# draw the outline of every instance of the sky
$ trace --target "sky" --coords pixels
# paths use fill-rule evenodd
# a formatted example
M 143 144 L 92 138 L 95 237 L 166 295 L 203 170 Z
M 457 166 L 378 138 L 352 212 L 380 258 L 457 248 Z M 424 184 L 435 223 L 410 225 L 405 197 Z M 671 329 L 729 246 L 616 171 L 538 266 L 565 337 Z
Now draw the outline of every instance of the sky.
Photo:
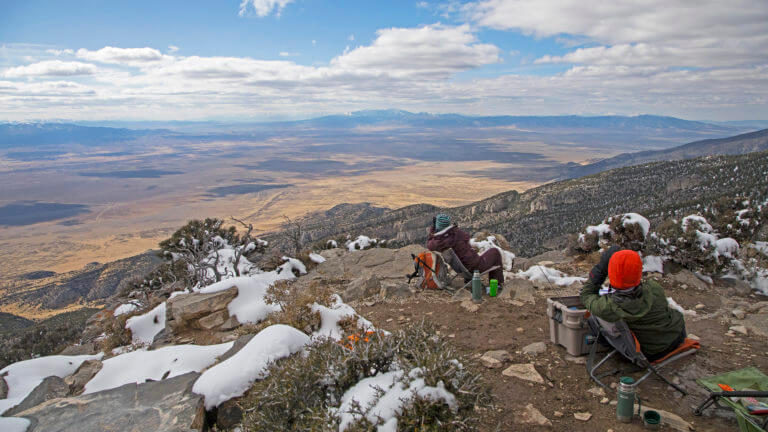
M 178 0 L 117 2 L 94 0 L 0 0 L 0 120 L 194 120 L 249 121 L 294 119 L 372 109 L 396 108 L 410 111 L 475 115 L 619 115 L 654 114 L 706 120 L 768 120 L 768 0 L 491 0 L 462 1 L 230 0 Z

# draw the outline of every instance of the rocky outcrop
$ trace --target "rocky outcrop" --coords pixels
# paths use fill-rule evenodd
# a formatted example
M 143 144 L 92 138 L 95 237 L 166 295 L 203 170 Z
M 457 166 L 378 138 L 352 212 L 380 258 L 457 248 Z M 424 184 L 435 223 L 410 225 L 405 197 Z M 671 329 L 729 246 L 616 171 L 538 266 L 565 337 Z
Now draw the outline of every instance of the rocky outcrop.
M 63 379 L 57 376 L 51 376 L 46 378 L 19 404 L 8 410 L 3 414 L 6 416 L 15 416 L 21 412 L 39 405 L 49 400 L 62 397 L 66 397 L 69 393 L 69 387 Z
M 200 373 L 188 373 L 183 375 L 161 381 L 138 384 L 127 384 L 117 388 L 80 396 L 53 399 L 15 414 L 28 419 L 32 422 L 27 432 L 59 431 L 64 432 L 105 431 L 128 431 L 133 432 L 150 431 L 180 432 L 199 431 L 203 429 L 205 413 L 202 396 L 194 394 L 190 389 Z
M 229 317 L 228 304 L 238 295 L 238 287 L 232 287 L 225 290 L 213 293 L 204 294 L 198 293 L 177 295 L 167 301 L 166 332 L 177 334 L 182 331 L 191 329 L 208 331 L 216 329 L 225 330 L 231 330 L 239 325 L 234 317 Z
M 87 360 L 80 365 L 80 366 L 73 374 L 64 378 L 65 383 L 69 386 L 69 395 L 78 395 L 82 393 L 86 384 L 100 371 L 103 366 L 102 362 L 98 360 Z

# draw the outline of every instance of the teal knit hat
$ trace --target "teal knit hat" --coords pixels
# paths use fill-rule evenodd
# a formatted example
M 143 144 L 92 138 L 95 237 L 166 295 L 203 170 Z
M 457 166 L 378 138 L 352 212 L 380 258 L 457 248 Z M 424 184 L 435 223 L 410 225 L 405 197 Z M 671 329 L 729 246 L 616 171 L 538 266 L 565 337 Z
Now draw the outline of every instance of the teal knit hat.
M 439 214 L 436 216 L 435 223 L 435 230 L 437 231 L 441 231 L 450 226 L 451 222 L 450 216 L 449 216 L 445 214 Z

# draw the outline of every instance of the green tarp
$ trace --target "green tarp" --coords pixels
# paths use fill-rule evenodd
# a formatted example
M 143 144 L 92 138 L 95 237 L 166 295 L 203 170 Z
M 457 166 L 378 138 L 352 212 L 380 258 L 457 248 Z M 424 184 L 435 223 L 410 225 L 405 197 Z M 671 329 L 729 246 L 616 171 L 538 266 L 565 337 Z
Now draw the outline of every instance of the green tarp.
M 768 391 L 768 377 L 755 367 L 746 368 L 730 372 L 715 376 L 697 379 L 697 383 L 707 389 L 714 392 L 719 392 L 723 391 L 717 384 L 725 384 L 737 391 L 749 390 L 758 391 Z M 759 426 L 764 421 L 756 417 L 748 415 L 746 408 L 741 403 L 732 401 L 728 398 L 720 398 L 719 401 L 729 406 L 736 411 L 740 428 L 742 432 L 753 431 L 763 431 Z

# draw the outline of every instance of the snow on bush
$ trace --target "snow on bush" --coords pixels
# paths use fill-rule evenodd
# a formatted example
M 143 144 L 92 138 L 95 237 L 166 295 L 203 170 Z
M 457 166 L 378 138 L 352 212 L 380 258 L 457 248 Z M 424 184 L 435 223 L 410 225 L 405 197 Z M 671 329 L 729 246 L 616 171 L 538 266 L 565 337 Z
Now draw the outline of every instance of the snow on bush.
M 130 330 L 132 335 L 132 343 L 139 345 L 151 345 L 156 335 L 165 328 L 166 310 L 166 303 L 164 302 L 145 314 L 130 317 L 126 322 L 126 329 Z
M 119 355 L 103 361 L 103 368 L 85 385 L 84 394 L 92 393 L 121 386 L 125 384 L 133 383 L 140 384 L 149 380 L 156 381 L 182 375 L 189 372 L 199 372 L 213 364 L 219 356 L 223 354 L 233 346 L 234 342 L 206 346 L 190 345 L 182 345 L 168 346 L 150 351 L 143 349 Z
M 338 248 L 338 242 L 335 240 L 328 240 L 326 244 L 326 247 L 329 249 L 334 248 Z
M 476 248 L 481 255 L 492 248 L 498 249 L 501 255 L 504 269 L 511 272 L 515 257 L 515 254 L 509 251 L 503 249 L 498 245 L 496 237 L 491 235 L 486 237 L 485 240 L 470 239 L 470 246 Z
M 574 283 L 584 283 L 588 278 L 580 277 L 568 276 L 562 272 L 542 265 L 535 265 L 524 271 L 520 270 L 515 276 L 519 278 L 527 279 L 533 282 L 538 282 L 547 284 L 551 284 L 559 286 L 568 286 Z
M 663 273 L 663 259 L 658 256 L 649 255 L 643 257 L 643 272 L 652 272 Z
M 439 381 L 435 387 L 427 386 L 424 379 L 420 377 L 422 373 L 421 369 L 415 368 L 410 371 L 404 381 L 404 374 L 402 370 L 387 372 L 363 379 L 345 393 L 341 399 L 341 404 L 338 410 L 340 414 L 339 432 L 345 431 L 350 425 L 364 417 L 372 424 L 379 424 L 378 431 L 396 431 L 398 418 L 407 402 L 416 396 L 438 403 L 444 402 L 454 414 L 458 408 L 455 396 L 446 390 L 443 382 Z M 362 408 L 364 416 L 355 412 L 356 405 Z
M 612 244 L 618 245 L 625 249 L 640 250 L 644 242 L 650 231 L 650 221 L 638 213 L 626 213 L 613 216 L 608 218 L 598 225 L 587 226 L 584 232 L 572 239 L 569 245 L 570 250 L 577 253 L 590 253 L 598 250 L 602 247 Z
M 303 275 L 307 273 L 306 267 L 300 260 L 290 257 L 284 256 L 281 258 L 287 262 L 278 267 L 277 273 L 281 273 L 286 272 L 292 275 L 298 273 L 298 275 Z
M 352 307 L 344 303 L 337 294 L 332 294 L 332 304 L 328 307 L 315 302 L 311 307 L 311 311 L 320 315 L 321 319 L 321 325 L 319 329 L 313 333 L 313 337 L 325 337 L 340 341 L 345 335 L 345 333 L 338 323 L 346 319 L 356 319 L 356 324 L 358 329 L 373 331 L 375 329 L 371 322 L 359 316 Z
M 255 380 L 264 378 L 268 374 L 267 368 L 271 362 L 297 352 L 310 342 L 309 337 L 300 331 L 292 327 L 278 324 L 268 327 L 257 334 L 238 352 L 230 358 L 208 369 L 198 378 L 193 387 L 193 392 L 204 396 L 206 409 L 211 409 L 232 398 L 242 396 L 251 386 Z
M 13 363 L 0 370 L 0 376 L 3 376 L 8 388 L 7 398 L 0 400 L 0 414 L 22 402 L 46 377 L 55 376 L 63 378 L 74 373 L 85 360 L 98 360 L 102 358 L 102 353 L 94 355 L 66 356 L 62 355 L 47 356 Z
M 350 251 L 363 250 L 376 246 L 378 242 L 378 239 L 373 239 L 363 235 L 359 235 L 355 240 L 349 241 L 346 244 L 347 249 Z

